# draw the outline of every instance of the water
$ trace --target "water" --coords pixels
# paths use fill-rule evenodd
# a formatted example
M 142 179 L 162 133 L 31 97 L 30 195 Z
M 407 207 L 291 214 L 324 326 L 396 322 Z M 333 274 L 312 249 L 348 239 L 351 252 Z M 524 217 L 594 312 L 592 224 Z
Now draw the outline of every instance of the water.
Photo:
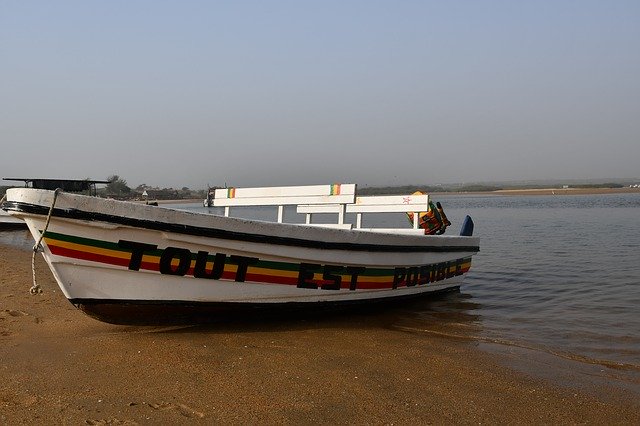
M 481 238 L 481 249 L 462 290 L 471 294 L 479 312 L 485 337 L 513 342 L 523 346 L 543 349 L 566 357 L 613 367 L 640 369 L 640 274 L 637 269 L 640 258 L 640 194 L 594 196 L 462 197 L 443 200 L 452 214 L 459 217 L 466 210 L 474 218 L 477 233 Z
M 453 225 L 448 232 L 457 233 L 466 214 L 472 215 L 475 223 L 475 234 L 481 237 L 481 248 L 460 292 L 435 301 L 418 302 L 383 315 L 388 326 L 406 332 L 460 336 L 516 349 L 523 349 L 577 363 L 634 375 L 633 383 L 637 384 L 640 371 L 640 237 L 640 194 L 537 196 L 439 196 L 435 193 L 433 199 L 442 203 Z M 403 214 L 365 216 L 364 226 L 409 226 Z M 29 248 L 32 244 L 26 231 L 0 232 L 0 242 Z M 271 220 L 277 216 L 274 208 L 250 209 L 240 216 Z M 168 206 L 200 212 L 221 213 L 194 203 Z M 290 222 L 304 222 L 304 217 L 289 208 L 284 217 Z M 314 216 L 314 222 L 332 222 L 336 215 Z M 347 214 L 347 221 L 355 222 L 355 218 Z
M 453 225 L 449 232 L 457 233 L 466 214 L 471 215 L 475 223 L 475 234 L 481 237 L 481 249 L 459 293 L 437 301 L 418 303 L 389 315 L 389 326 L 405 331 L 469 337 L 515 350 L 524 349 L 543 355 L 633 375 L 633 382 L 637 384 L 640 371 L 640 213 L 640 194 L 517 196 L 473 195 L 441 196 L 434 194 L 432 198 L 442 203 Z M 363 226 L 408 226 L 404 215 L 379 216 L 368 215 Z M 245 210 L 244 217 L 273 220 L 276 214 L 274 208 Z M 303 222 L 303 215 L 296 215 L 294 210 L 286 210 L 285 217 L 292 222 Z M 314 216 L 316 222 L 332 222 L 336 215 Z M 199 211 L 208 210 L 194 205 L 177 205 L 173 207 Z M 355 219 L 347 214 L 346 221 L 354 223 Z

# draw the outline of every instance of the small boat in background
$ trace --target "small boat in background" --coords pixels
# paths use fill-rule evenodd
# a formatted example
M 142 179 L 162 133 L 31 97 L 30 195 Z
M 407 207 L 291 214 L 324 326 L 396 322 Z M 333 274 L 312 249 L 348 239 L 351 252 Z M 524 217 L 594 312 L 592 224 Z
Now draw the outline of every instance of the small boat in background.
M 0 230 L 7 229 L 26 228 L 26 223 L 22 220 L 18 218 L 12 216 L 0 209 Z
M 361 215 L 382 212 L 414 212 L 416 219 L 428 206 L 428 195 L 414 196 L 356 197 L 354 184 L 256 188 L 221 188 L 215 190 L 211 205 L 224 208 L 224 215 L 203 214 L 57 191 L 28 188 L 9 189 L 2 208 L 15 217 L 26 222 L 35 241 L 42 239 L 43 255 L 64 294 L 75 306 L 96 319 L 119 324 L 171 322 L 198 314 L 198 320 L 214 319 L 222 310 L 303 308 L 371 302 L 382 302 L 457 289 L 471 266 L 471 257 L 479 251 L 479 239 L 468 234 L 456 236 L 428 235 L 414 223 L 412 228 L 392 229 L 362 228 Z M 278 206 L 278 218 L 273 222 L 232 218 L 229 211 L 242 206 Z M 298 213 L 307 215 L 307 224 L 292 224 L 283 222 L 283 206 L 296 205 Z M 318 224 L 311 222 L 314 213 L 337 213 L 337 224 Z M 345 212 L 359 215 L 357 224 L 344 223 Z
M 3 178 L 3 180 L 10 181 L 20 181 L 24 182 L 24 186 L 30 188 L 55 190 L 57 187 L 68 192 L 77 192 L 84 193 L 88 195 L 96 195 L 96 184 L 106 184 L 110 182 L 104 181 L 85 179 L 81 180 L 75 179 L 58 179 L 36 178 Z M 27 226 L 25 222 L 19 218 L 10 215 L 4 211 L 0 209 L 0 229 L 5 229 L 26 228 Z
M 87 179 L 61 179 L 39 178 L 3 178 L 3 180 L 10 181 L 20 181 L 24 182 L 24 187 L 28 188 L 39 189 L 54 190 L 59 189 L 66 192 L 83 193 L 83 194 L 95 196 L 97 193 L 97 184 L 108 184 L 112 182 L 108 181 Z

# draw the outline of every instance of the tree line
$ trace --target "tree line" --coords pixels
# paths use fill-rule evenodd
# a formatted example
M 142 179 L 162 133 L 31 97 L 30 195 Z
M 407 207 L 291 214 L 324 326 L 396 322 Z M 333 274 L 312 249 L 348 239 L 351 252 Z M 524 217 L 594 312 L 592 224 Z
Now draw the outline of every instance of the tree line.
M 109 183 L 104 186 L 96 189 L 96 195 L 106 198 L 114 198 L 124 200 L 171 200 L 194 199 L 204 199 L 208 193 L 206 189 L 192 190 L 185 186 L 179 189 L 154 187 L 146 184 L 141 184 L 133 188 L 129 187 L 126 180 L 118 175 L 111 175 L 106 179 Z M 379 195 L 410 194 L 416 191 L 427 193 L 450 192 L 456 193 L 473 192 L 490 192 L 505 189 L 520 189 L 561 188 L 565 185 L 557 183 L 553 184 L 492 185 L 488 184 L 474 183 L 472 184 L 413 185 L 374 187 L 358 187 L 358 195 Z M 571 188 L 620 188 L 627 185 L 611 182 L 613 183 L 579 184 L 572 184 Z M 6 190 L 16 186 L 0 186 L 0 196 L 4 195 Z
M 103 188 L 98 188 L 96 192 L 100 196 L 119 199 L 140 200 L 148 199 L 149 200 L 162 200 L 203 199 L 206 197 L 206 190 L 192 190 L 187 187 L 182 187 L 181 189 L 169 188 L 164 188 L 154 187 L 143 183 L 134 188 L 129 187 L 126 180 L 117 175 L 112 175 L 107 178 L 108 184 Z
M 95 195 L 105 198 L 111 198 L 123 200 L 171 200 L 194 199 L 205 199 L 207 190 L 192 190 L 187 187 L 183 187 L 180 189 L 155 187 L 145 184 L 141 184 L 134 188 L 129 187 L 126 180 L 117 175 L 111 175 L 105 180 L 109 182 L 102 187 L 96 187 L 95 193 L 87 191 L 87 195 Z M 7 189 L 16 187 L 17 185 L 11 186 L 0 186 L 0 197 L 5 195 Z M 92 179 L 85 179 L 88 181 Z

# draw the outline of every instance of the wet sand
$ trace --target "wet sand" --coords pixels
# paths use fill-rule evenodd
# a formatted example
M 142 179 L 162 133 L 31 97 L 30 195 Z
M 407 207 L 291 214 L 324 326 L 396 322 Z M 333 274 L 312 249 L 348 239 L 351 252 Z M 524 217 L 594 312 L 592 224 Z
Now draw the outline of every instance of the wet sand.
M 637 395 L 605 383 L 573 385 L 570 378 L 563 384 L 512 370 L 499 354 L 479 350 L 476 340 L 451 338 L 439 333 L 414 334 L 389 322 L 387 316 L 370 313 L 289 319 L 256 320 L 187 327 L 131 327 L 103 324 L 84 315 L 65 300 L 41 256 L 36 259 L 37 276 L 44 292 L 34 297 L 27 293 L 31 285 L 30 252 L 17 248 L 0 245 L 0 424 L 328 424 L 522 423 L 527 424 L 640 424 L 640 404 Z

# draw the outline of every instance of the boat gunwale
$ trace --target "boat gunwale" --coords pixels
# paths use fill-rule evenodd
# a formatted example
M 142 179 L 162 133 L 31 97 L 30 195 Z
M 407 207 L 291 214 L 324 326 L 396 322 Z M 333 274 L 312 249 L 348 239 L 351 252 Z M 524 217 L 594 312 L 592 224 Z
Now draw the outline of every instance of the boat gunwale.
M 479 246 L 447 245 L 397 245 L 311 240 L 299 238 L 249 233 L 180 223 L 173 223 L 86 211 L 73 208 L 60 209 L 55 207 L 51 213 L 52 217 L 67 219 L 109 223 L 136 228 L 147 229 L 156 231 L 210 238 L 276 245 L 328 250 L 358 251 L 373 252 L 435 252 L 439 253 L 454 252 L 479 252 Z M 18 201 L 11 201 L 7 200 L 1 206 L 4 210 L 34 215 L 45 216 L 49 214 L 50 207 Z M 443 236 L 447 238 L 464 239 L 464 238 L 477 239 L 477 237 L 450 236 Z M 365 232 L 363 231 L 348 231 L 352 232 Z

